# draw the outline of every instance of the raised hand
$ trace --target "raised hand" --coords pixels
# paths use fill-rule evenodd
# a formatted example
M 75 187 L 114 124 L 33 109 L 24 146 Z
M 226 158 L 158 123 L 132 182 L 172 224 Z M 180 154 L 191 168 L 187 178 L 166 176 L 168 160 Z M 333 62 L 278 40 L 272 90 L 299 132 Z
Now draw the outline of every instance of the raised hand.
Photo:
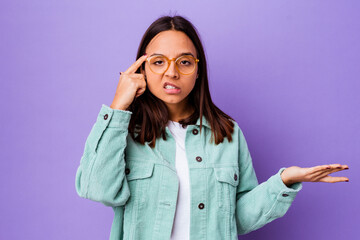
M 130 105 L 133 102 L 134 98 L 139 96 L 145 92 L 146 88 L 146 83 L 144 74 L 140 73 L 135 73 L 136 71 L 147 58 L 148 56 L 144 55 L 141 57 L 128 68 L 125 72 L 121 72 L 120 78 L 112 104 L 111 103 L 110 108 L 122 110 L 126 110 Z
M 289 186 L 294 183 L 299 182 L 327 182 L 331 183 L 349 181 L 349 179 L 345 177 L 335 177 L 329 176 L 329 174 L 350 168 L 346 165 L 336 164 L 331 164 L 329 165 L 321 165 L 308 168 L 303 168 L 296 166 L 294 166 L 287 168 L 281 173 L 281 177 L 285 185 Z

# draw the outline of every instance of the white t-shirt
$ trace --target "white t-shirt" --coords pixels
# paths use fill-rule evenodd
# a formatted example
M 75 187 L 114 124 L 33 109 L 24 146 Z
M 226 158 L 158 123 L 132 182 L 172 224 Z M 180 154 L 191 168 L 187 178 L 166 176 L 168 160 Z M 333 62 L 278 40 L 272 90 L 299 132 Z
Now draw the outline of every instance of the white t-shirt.
M 179 180 L 179 189 L 176 209 L 173 227 L 170 240 L 189 240 L 190 224 L 190 195 L 189 174 L 188 161 L 186 156 L 185 145 L 185 139 L 187 127 L 183 128 L 180 123 L 169 120 L 168 125 L 170 131 L 175 139 L 176 143 L 176 167 L 177 173 Z

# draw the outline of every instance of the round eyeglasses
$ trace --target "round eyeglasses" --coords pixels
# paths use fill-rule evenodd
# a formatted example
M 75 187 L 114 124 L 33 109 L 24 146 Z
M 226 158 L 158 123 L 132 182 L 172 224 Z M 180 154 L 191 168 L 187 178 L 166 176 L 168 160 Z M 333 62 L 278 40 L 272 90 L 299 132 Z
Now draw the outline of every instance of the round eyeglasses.
M 166 72 L 171 64 L 171 60 L 175 62 L 175 66 L 176 68 L 181 74 L 186 75 L 193 73 L 196 68 L 196 66 L 199 61 L 200 60 L 195 58 L 191 55 L 184 55 L 179 57 L 175 59 L 175 58 L 170 59 L 165 56 L 161 55 L 154 55 L 146 59 L 149 64 L 150 70 L 154 73 L 158 74 L 162 74 Z

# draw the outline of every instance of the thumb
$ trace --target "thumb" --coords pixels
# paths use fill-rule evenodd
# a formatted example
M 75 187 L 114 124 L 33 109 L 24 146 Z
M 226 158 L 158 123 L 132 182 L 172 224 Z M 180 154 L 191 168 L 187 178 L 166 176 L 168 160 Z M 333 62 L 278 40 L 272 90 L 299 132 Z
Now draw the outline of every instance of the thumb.
M 146 89 L 144 88 L 142 88 L 138 90 L 136 94 L 136 97 L 138 97 L 144 93 Z

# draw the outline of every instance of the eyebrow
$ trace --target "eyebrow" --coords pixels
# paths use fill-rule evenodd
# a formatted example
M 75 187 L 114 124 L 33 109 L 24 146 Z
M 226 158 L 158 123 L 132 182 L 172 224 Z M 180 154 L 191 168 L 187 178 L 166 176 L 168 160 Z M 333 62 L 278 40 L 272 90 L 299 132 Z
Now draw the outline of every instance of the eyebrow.
M 195 59 L 195 56 L 190 52 L 184 52 L 180 54 L 177 56 L 177 57 L 185 55 L 190 55 L 194 57 Z M 154 55 L 158 55 L 165 56 L 163 54 L 157 53 L 153 53 L 150 57 Z

